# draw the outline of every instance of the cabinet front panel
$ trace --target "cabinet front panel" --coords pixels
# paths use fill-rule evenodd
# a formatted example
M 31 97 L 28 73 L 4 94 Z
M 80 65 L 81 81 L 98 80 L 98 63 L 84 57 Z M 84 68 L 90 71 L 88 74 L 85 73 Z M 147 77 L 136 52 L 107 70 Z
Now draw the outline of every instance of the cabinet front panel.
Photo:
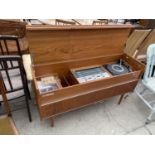
M 127 92 L 133 91 L 138 81 L 139 80 L 135 80 L 126 83 L 111 87 L 104 89 L 97 90 L 93 92 L 91 92 L 87 94 L 83 94 L 83 95 L 72 98 L 69 98 L 65 100 L 49 104 L 41 106 L 40 108 L 41 118 L 46 118 L 51 117 L 55 115 L 56 115 L 69 111 L 80 108 L 81 107 L 92 104 L 94 102 L 102 100 L 108 98 L 118 95 L 123 94 Z

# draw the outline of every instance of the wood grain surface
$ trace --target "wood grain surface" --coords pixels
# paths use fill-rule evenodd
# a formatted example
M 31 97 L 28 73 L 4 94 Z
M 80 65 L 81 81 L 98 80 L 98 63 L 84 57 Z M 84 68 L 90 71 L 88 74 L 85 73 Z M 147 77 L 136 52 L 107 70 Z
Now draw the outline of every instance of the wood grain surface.
M 87 105 L 90 105 L 94 102 L 114 96 L 123 94 L 130 91 L 133 91 L 138 81 L 144 70 L 144 65 L 137 61 L 131 57 L 123 53 L 124 46 L 130 32 L 130 27 L 115 26 L 109 27 L 96 27 L 85 28 L 87 27 L 77 28 L 73 27 L 55 28 L 43 29 L 45 30 L 39 28 L 34 30 L 30 29 L 27 34 L 29 39 L 30 46 L 30 50 L 32 54 L 33 62 L 32 70 L 33 74 L 33 82 L 35 93 L 37 103 L 41 119 L 49 118 L 65 112 L 77 109 Z M 91 66 L 103 65 L 116 62 L 120 59 L 123 59 L 133 70 L 129 73 L 117 76 L 112 76 L 108 78 L 97 80 L 80 84 L 76 83 L 69 78 L 69 73 L 72 68 L 77 68 Z M 66 83 L 63 77 L 68 80 L 69 85 L 61 88 L 52 92 L 42 95 L 39 92 L 36 85 L 37 83 L 37 79 L 41 76 L 48 75 L 52 73 L 57 73 L 62 82 L 62 83 Z
M 130 29 L 130 27 L 110 27 L 102 27 L 89 26 L 89 29 L 83 28 L 83 27 L 75 29 L 74 27 L 71 29 L 65 29 L 65 28 L 61 30 L 57 29 L 43 30 L 32 30 L 27 31 L 27 38 L 28 36 L 30 50 L 33 58 L 33 63 L 36 64 L 51 62 L 51 63 L 76 59 L 90 58 L 102 56 L 114 55 L 118 54 L 122 54 Z

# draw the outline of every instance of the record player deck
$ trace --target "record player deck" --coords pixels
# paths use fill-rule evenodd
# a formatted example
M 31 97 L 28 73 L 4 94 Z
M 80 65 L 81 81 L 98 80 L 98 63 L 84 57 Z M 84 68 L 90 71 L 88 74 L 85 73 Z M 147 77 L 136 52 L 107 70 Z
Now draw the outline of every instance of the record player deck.
M 109 64 L 105 65 L 105 67 L 113 76 L 118 75 L 119 75 L 127 73 L 132 72 L 132 68 L 123 61 L 121 59 L 117 62 L 112 64 Z
M 76 69 L 72 69 L 71 72 L 78 83 L 82 83 L 95 80 L 106 78 L 113 76 L 119 75 L 131 72 L 132 70 L 130 66 L 125 63 L 125 62 L 120 59 L 118 62 L 114 63 L 101 66 L 92 67 L 88 67 Z

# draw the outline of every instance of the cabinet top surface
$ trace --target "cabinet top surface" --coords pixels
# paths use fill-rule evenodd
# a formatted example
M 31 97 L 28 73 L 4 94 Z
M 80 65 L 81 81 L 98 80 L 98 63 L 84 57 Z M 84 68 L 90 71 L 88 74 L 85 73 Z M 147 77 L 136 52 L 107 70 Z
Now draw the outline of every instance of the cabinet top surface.
M 27 25 L 26 28 L 28 31 L 46 30 L 78 30 L 82 29 L 80 30 L 85 29 L 102 29 L 117 28 L 132 28 L 136 27 L 130 24 L 112 24 L 110 25 L 74 25 L 60 26 L 44 25 Z

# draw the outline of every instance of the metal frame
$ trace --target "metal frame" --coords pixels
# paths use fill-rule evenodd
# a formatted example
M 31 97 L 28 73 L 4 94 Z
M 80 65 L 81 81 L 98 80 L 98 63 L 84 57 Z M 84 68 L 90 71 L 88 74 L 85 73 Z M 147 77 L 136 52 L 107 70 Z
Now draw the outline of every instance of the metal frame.
M 155 100 L 149 101 L 144 97 L 150 94 L 154 94 L 155 96 L 155 84 L 154 86 L 152 82 L 152 85 L 147 84 L 152 81 L 150 81 L 151 78 L 151 80 L 153 79 L 155 83 L 155 68 L 154 70 L 155 62 L 155 44 L 152 44 L 148 47 L 147 52 L 147 62 L 146 69 L 144 75 L 144 79 L 143 77 L 142 84 L 144 85 L 144 89 L 140 92 L 139 92 L 136 87 L 135 91 L 136 93 L 139 97 L 147 106 L 151 111 L 148 117 L 147 116 L 146 124 L 150 122 L 152 117 L 155 112 Z M 147 90 L 151 91 L 149 93 L 145 93 L 146 91 Z

